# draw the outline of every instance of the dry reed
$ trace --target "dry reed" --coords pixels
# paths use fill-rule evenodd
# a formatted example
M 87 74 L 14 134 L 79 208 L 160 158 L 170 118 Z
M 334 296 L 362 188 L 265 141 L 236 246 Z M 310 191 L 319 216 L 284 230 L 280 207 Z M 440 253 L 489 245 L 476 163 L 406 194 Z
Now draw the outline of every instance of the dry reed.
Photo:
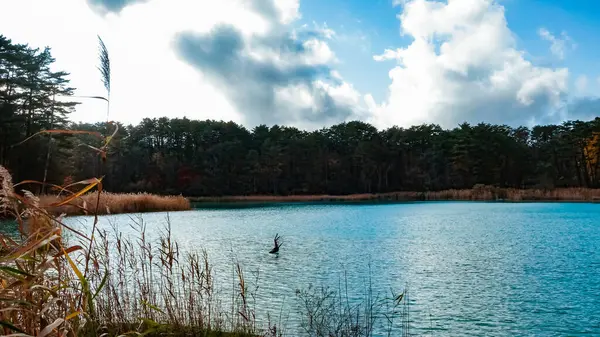
M 169 225 L 156 242 L 147 241 L 143 222 L 137 222 L 139 237 L 125 239 L 116 229 L 113 236 L 104 231 L 95 230 L 98 218 L 94 215 L 94 225 L 91 235 L 86 235 L 62 223 L 62 219 L 45 210 L 37 197 L 26 191 L 24 197 L 14 192 L 10 175 L 0 165 L 0 207 L 18 221 L 20 235 L 19 239 L 0 232 L 0 327 L 2 335 L 35 336 L 87 336 L 135 334 L 161 335 L 167 332 L 172 335 L 235 336 L 256 336 L 245 302 L 243 311 L 236 300 L 232 302 L 233 312 L 245 312 L 244 319 L 226 316 L 220 303 L 213 295 L 213 278 L 207 254 L 199 254 L 194 252 L 180 253 L 177 242 L 172 241 Z M 241 266 L 237 265 L 240 284 L 244 284 Z M 97 186 L 101 191 L 101 184 L 97 181 L 87 187 Z M 246 289 L 240 289 L 239 294 L 246 294 Z
M 50 211 L 55 214 L 80 215 L 87 213 L 108 214 L 133 213 L 137 213 L 161 211 L 182 211 L 191 209 L 190 201 L 186 198 L 182 196 L 166 196 L 143 193 L 129 193 L 127 194 L 119 193 L 101 192 L 99 202 L 97 193 L 91 193 L 85 194 L 73 201 L 71 205 L 66 205 L 55 207 L 49 205 L 64 200 L 64 196 L 60 197 L 56 195 L 44 195 L 40 197 L 40 203 Z
M 93 216 L 94 225 L 90 235 L 79 232 L 63 223 L 61 218 L 47 211 L 41 201 L 28 191 L 23 197 L 13 191 L 11 178 L 0 165 L 0 207 L 15 218 L 20 225 L 20 239 L 0 233 L 0 327 L 3 335 L 28 336 L 122 336 L 130 335 L 169 336 L 260 336 L 281 337 L 285 328 L 271 324 L 270 317 L 265 327 L 257 324 L 254 303 L 255 295 L 245 280 L 242 267 L 238 262 L 232 266 L 238 284 L 232 288 L 231 302 L 224 303 L 225 296 L 218 296 L 213 269 L 206 252 L 181 252 L 178 243 L 172 239 L 168 217 L 165 228 L 155 240 L 148 239 L 142 217 L 132 225 L 138 233 L 131 237 L 124 237 L 114 224 L 112 232 L 97 229 L 97 213 Z M 400 326 L 394 323 L 402 297 L 374 300 L 370 286 L 365 301 L 351 306 L 340 298 L 332 303 L 329 293 L 313 294 L 299 290 L 296 294 L 302 305 L 298 314 L 302 317 L 309 317 L 311 323 L 304 328 L 313 336 L 371 336 L 378 322 L 390 332 L 407 328 L 405 322 Z M 107 194 L 88 194 L 87 209 L 102 210 L 92 202 L 100 203 Z M 102 189 L 100 180 L 91 180 L 85 191 L 95 186 Z M 326 310 L 315 309 L 312 303 L 327 303 Z M 74 203 L 80 192 L 62 202 Z M 58 203 L 54 207 L 64 207 Z
M 496 188 L 496 187 L 479 185 L 471 189 L 455 189 L 439 191 L 415 192 L 407 191 L 371 194 L 331 195 L 301 195 L 279 196 L 266 195 L 244 196 L 200 197 L 193 197 L 189 198 L 192 202 L 205 203 L 242 203 L 246 202 L 269 203 L 319 202 L 351 202 L 374 201 L 499 201 L 563 201 L 567 202 L 584 201 L 593 202 L 600 201 L 600 189 L 584 188 L 531 189 Z

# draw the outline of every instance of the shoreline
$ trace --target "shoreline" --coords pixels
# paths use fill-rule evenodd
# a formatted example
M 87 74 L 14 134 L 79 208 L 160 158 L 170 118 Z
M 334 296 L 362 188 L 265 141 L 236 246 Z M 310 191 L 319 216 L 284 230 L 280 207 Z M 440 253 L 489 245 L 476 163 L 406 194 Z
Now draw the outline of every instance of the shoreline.
M 376 204 L 418 202 L 475 202 L 532 203 L 600 203 L 600 188 L 517 189 L 498 188 L 486 186 L 480 186 L 472 189 L 449 190 L 422 192 L 405 191 L 382 193 L 370 193 L 339 195 L 316 194 L 312 195 L 253 195 L 221 196 L 205 196 L 197 197 L 177 195 L 160 195 L 142 192 L 136 193 L 120 193 L 102 192 L 101 203 L 97 215 L 184 211 L 207 207 L 255 207 L 282 204 Z M 41 205 L 51 213 L 57 215 L 63 213 L 67 216 L 73 216 L 86 215 L 82 208 L 87 208 L 87 216 L 94 213 L 97 195 L 95 191 L 84 195 L 76 202 L 79 206 L 67 206 L 53 207 L 49 205 L 59 200 L 56 196 L 48 195 L 41 196 Z M 10 218 L 0 214 L 1 219 Z
M 294 195 L 280 196 L 274 195 L 220 196 L 186 197 L 194 204 L 234 204 L 238 205 L 249 204 L 320 203 L 363 203 L 367 202 L 376 203 L 453 201 L 512 202 L 524 203 L 531 202 L 561 202 L 584 203 L 600 203 L 600 189 L 584 188 L 563 188 L 543 190 L 539 189 L 511 189 L 487 187 L 483 188 L 421 192 L 406 191 L 382 193 L 371 193 L 340 195 Z

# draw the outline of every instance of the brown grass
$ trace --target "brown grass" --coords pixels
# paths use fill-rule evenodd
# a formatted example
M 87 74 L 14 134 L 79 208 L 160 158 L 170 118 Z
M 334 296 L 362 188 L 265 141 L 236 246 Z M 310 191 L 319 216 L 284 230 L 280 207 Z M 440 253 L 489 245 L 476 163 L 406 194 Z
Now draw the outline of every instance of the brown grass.
M 124 194 L 105 192 L 101 192 L 100 199 L 98 205 L 97 214 L 104 214 L 135 213 L 161 211 L 179 211 L 191 209 L 190 201 L 186 198 L 182 196 L 163 196 L 144 193 L 135 193 Z M 71 202 L 83 208 L 71 205 L 66 205 L 58 207 L 48 207 L 52 204 L 64 199 L 64 196 L 60 197 L 53 195 L 44 195 L 40 197 L 40 206 L 47 207 L 49 211 L 55 214 L 65 213 L 67 215 L 82 215 L 86 213 L 82 208 L 87 209 L 87 213 L 95 213 L 96 209 L 98 194 L 94 192 L 86 194 L 78 198 Z
M 234 314 L 242 311 L 238 298 L 231 298 L 231 317 L 224 316 L 230 310 L 213 296 L 213 277 L 207 254 L 188 252 L 180 255 L 177 243 L 171 239 L 169 222 L 156 243 L 147 241 L 143 222 L 136 223 L 139 229 L 139 237 L 128 239 L 118 232 L 111 236 L 105 231 L 95 230 L 98 219 L 95 215 L 91 235 L 75 231 L 63 223 L 61 217 L 54 216 L 43 208 L 38 197 L 27 191 L 22 196 L 16 193 L 9 173 L 0 165 L 0 208 L 15 218 L 19 225 L 20 236 L 16 238 L 0 232 L 0 334 L 18 336 L 43 336 L 62 337 L 120 335 L 224 336 L 256 336 L 253 315 Z M 105 194 L 104 202 L 114 204 L 121 199 Z M 244 285 L 241 266 L 237 265 L 241 287 Z M 71 229 L 76 236 L 64 237 L 63 232 Z M 86 197 L 97 202 L 101 193 Z M 246 290 L 233 288 L 233 292 L 246 294 Z M 87 203 L 88 210 L 95 203 Z M 56 196 L 49 199 L 56 202 Z
M 231 265 L 235 281 L 231 284 L 215 284 L 214 270 L 205 251 L 182 251 L 171 235 L 169 217 L 157 238 L 150 240 L 141 216 L 130 225 L 137 230 L 133 236 L 124 236 L 113 223 L 113 231 L 97 229 L 98 217 L 94 214 L 91 233 L 81 233 L 64 224 L 61 217 L 54 216 L 43 207 L 38 197 L 27 191 L 22 196 L 15 193 L 10 174 L 0 165 L 0 208 L 15 218 L 19 225 L 20 234 L 19 238 L 0 233 L 0 334 L 15 336 L 81 337 L 96 336 L 167 336 L 244 337 L 255 336 L 272 337 L 293 336 L 297 333 L 287 334 L 281 320 L 276 326 L 267 313 L 267 321 L 258 322 L 256 318 L 256 293 L 259 284 L 250 287 L 245 278 L 242 266 L 235 262 Z M 375 327 L 382 327 L 390 334 L 395 330 L 406 331 L 408 324 L 407 303 L 403 293 L 382 297 L 374 294 L 370 279 L 364 300 L 351 306 L 348 301 L 347 289 L 337 291 L 295 291 L 300 305 L 298 313 L 306 325 L 301 326 L 309 335 L 319 337 L 342 336 L 372 336 Z M 103 206 L 131 200 L 120 195 L 97 192 L 86 197 L 89 202 L 82 206 L 102 210 L 91 201 L 104 202 Z M 90 185 L 103 190 L 99 180 Z M 56 197 L 46 197 L 46 202 L 57 201 Z M 66 231 L 76 235 L 63 236 Z
M 455 189 L 439 191 L 419 192 L 406 191 L 374 194 L 328 195 L 305 195 L 277 196 L 267 195 L 245 196 L 201 197 L 190 198 L 191 202 L 210 203 L 227 203 L 258 202 L 271 203 L 304 202 L 350 202 L 373 201 L 499 201 L 527 202 L 538 201 L 570 201 L 589 202 L 600 201 L 600 189 L 582 188 L 534 189 L 499 188 L 488 186 L 478 185 L 471 189 Z

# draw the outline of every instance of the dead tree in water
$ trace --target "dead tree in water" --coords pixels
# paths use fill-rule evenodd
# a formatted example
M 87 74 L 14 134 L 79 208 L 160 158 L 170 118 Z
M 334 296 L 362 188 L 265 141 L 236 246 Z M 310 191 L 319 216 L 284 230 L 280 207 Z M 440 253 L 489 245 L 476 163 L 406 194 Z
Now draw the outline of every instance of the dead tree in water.
M 274 247 L 269 253 L 273 254 L 278 253 L 279 249 L 282 244 L 281 242 L 280 244 L 280 239 L 281 239 L 279 235 L 277 233 L 274 239 Z

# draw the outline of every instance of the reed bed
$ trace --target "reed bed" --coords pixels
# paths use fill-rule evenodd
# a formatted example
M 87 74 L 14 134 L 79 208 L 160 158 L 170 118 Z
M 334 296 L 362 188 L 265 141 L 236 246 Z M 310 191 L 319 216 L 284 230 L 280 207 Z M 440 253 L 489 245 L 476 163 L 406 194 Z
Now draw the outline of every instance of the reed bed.
M 40 204 L 54 214 L 79 215 L 96 213 L 101 215 L 106 214 L 135 213 L 162 211 L 182 211 L 191 209 L 190 201 L 186 198 L 182 196 L 165 196 L 146 193 L 113 193 L 102 191 L 98 201 L 98 193 L 88 193 L 83 195 L 69 205 L 50 206 L 67 198 L 67 195 L 60 196 L 56 195 L 44 195 L 40 196 Z
M 596 202 L 600 201 L 600 189 L 584 188 L 531 189 L 497 188 L 498 187 L 480 185 L 470 189 L 455 189 L 439 191 L 414 192 L 407 191 L 371 194 L 331 195 L 301 195 L 279 196 L 266 195 L 246 196 L 196 197 L 189 198 L 192 202 L 205 203 L 283 203 L 308 202 L 354 202 L 377 201 L 502 201 L 512 201 L 517 202 L 528 201 L 532 202 L 537 201 Z
M 238 280 L 237 285 L 231 289 L 231 303 L 223 303 L 214 280 L 213 269 L 206 251 L 192 252 L 181 252 L 178 243 L 172 239 L 169 222 L 156 240 L 148 240 L 143 219 L 139 218 L 131 225 L 137 229 L 135 236 L 125 237 L 113 225 L 113 232 L 99 230 L 97 248 L 93 250 L 90 258 L 97 263 L 97 267 L 92 268 L 88 278 L 91 284 L 103 284 L 102 290 L 98 293 L 94 301 L 97 324 L 103 332 L 117 332 L 124 333 L 124 327 L 136 327 L 142 323 L 146 325 L 145 332 L 164 333 L 175 333 L 175 335 L 202 335 L 229 332 L 231 336 L 247 336 L 268 335 L 257 333 L 255 317 L 248 303 L 248 287 L 245 282 L 242 267 L 238 264 L 233 266 Z
M 258 287 L 245 280 L 243 266 L 232 262 L 233 284 L 215 284 L 214 270 L 206 251 L 183 251 L 172 237 L 168 217 L 163 230 L 153 239 L 149 239 L 141 216 L 131 224 L 136 230 L 134 236 L 124 236 L 114 224 L 111 231 L 97 229 L 98 215 L 101 208 L 96 205 L 91 232 L 84 233 L 68 226 L 62 219 L 46 209 L 39 198 L 26 191 L 21 195 L 14 192 L 10 174 L 0 165 L 0 210 L 13 216 L 19 224 L 20 239 L 0 233 L 0 329 L 2 335 L 25 336 L 203 336 L 299 336 L 303 335 L 324 337 L 351 336 L 372 336 L 374 331 L 385 331 L 390 336 L 406 335 L 408 331 L 408 304 L 403 293 L 381 297 L 373 292 L 371 284 L 367 287 L 363 301 L 350 303 L 347 292 L 340 287 L 337 291 L 321 288 L 298 289 L 295 294 L 298 304 L 296 313 L 302 320 L 301 330 L 288 330 L 281 321 L 275 323 L 269 318 L 258 320 L 255 298 Z M 77 197 L 51 205 L 58 208 L 76 202 Z M 84 192 L 95 186 L 101 191 L 101 181 L 93 179 Z M 101 194 L 96 193 L 96 201 L 102 200 Z M 221 289 L 227 289 L 226 296 L 221 296 Z
M 551 201 L 564 201 L 568 202 L 579 201 L 587 201 L 589 202 L 600 201 L 600 189 L 582 188 L 533 189 L 498 188 L 490 186 L 476 186 L 475 188 L 466 190 L 450 190 L 435 192 L 427 192 L 423 194 L 424 200 L 465 200 L 494 201 L 498 200 L 518 202 Z

